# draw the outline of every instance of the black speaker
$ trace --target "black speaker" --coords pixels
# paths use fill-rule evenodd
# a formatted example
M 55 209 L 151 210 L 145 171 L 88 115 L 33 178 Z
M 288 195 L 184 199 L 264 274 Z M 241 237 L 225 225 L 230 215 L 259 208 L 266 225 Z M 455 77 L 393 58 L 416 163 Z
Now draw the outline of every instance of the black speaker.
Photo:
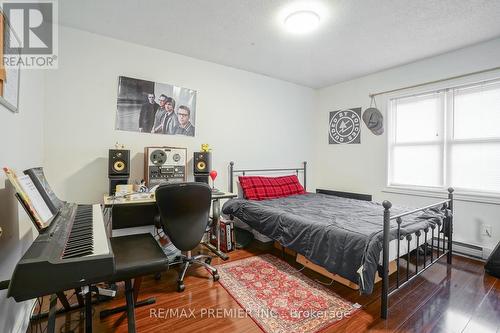
M 128 178 L 130 171 L 130 151 L 121 149 L 109 149 L 108 171 L 108 175 L 111 179 L 111 177 L 122 177 L 126 176 Z
M 207 175 L 210 173 L 211 167 L 211 153 L 209 152 L 194 152 L 193 163 L 194 174 L 195 176 L 202 175 Z
M 209 175 L 207 174 L 195 174 L 194 177 L 195 182 L 199 182 L 209 184 Z
M 116 192 L 116 186 L 119 185 L 124 185 L 128 184 L 129 178 L 130 177 L 127 176 L 123 177 L 110 177 L 109 180 L 109 195 L 113 196 Z
M 485 271 L 491 275 L 500 278 L 500 241 L 496 246 L 495 248 L 490 255 L 485 265 Z

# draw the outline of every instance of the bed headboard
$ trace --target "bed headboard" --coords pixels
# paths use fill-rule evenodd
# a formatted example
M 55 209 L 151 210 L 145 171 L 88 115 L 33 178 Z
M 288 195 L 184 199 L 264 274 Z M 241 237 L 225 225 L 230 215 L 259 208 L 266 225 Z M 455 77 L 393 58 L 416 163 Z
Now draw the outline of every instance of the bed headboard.
M 307 161 L 302 162 L 302 167 L 298 168 L 280 168 L 258 169 L 235 169 L 234 166 L 235 163 L 232 160 L 229 165 L 229 184 L 228 188 L 229 192 L 233 192 L 234 188 L 234 176 L 237 174 L 245 175 L 248 173 L 255 173 L 278 172 L 283 172 L 290 171 L 295 172 L 296 175 L 299 176 L 299 172 L 303 174 L 303 188 L 307 191 L 306 183 L 307 177 L 306 178 L 307 165 Z

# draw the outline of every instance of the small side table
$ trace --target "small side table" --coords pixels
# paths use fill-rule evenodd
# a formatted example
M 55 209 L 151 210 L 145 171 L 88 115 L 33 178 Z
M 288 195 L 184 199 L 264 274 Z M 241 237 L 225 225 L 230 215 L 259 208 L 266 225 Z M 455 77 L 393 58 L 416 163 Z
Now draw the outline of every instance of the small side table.
M 215 192 L 212 196 L 212 220 L 216 227 L 216 240 L 217 247 L 211 244 L 209 238 L 208 242 L 203 242 L 202 244 L 222 259 L 225 260 L 229 259 L 229 256 L 220 250 L 220 214 L 221 216 L 220 207 L 220 199 L 229 199 L 237 197 L 237 194 L 229 192 L 224 192 L 218 191 L 220 192 Z

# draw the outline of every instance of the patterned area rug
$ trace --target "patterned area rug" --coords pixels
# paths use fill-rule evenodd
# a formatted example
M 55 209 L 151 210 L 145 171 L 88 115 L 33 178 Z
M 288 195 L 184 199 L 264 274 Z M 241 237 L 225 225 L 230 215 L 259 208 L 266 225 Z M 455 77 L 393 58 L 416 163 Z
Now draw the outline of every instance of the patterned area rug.
M 247 314 L 267 333 L 308 333 L 317 332 L 351 316 L 358 309 L 353 304 L 341 298 L 329 289 L 307 277 L 285 262 L 271 255 L 267 254 L 222 264 L 217 267 L 220 277 L 220 283 L 244 309 Z

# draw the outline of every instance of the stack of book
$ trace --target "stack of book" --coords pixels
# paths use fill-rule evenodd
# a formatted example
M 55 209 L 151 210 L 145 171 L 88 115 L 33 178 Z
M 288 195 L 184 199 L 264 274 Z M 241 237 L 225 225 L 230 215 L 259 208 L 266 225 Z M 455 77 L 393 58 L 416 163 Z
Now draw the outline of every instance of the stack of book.
M 221 217 L 220 220 L 220 232 L 219 236 L 220 242 L 220 250 L 226 253 L 235 250 L 234 222 L 225 218 Z M 212 245 L 217 246 L 216 232 L 216 228 L 214 225 L 211 229 L 210 241 Z

